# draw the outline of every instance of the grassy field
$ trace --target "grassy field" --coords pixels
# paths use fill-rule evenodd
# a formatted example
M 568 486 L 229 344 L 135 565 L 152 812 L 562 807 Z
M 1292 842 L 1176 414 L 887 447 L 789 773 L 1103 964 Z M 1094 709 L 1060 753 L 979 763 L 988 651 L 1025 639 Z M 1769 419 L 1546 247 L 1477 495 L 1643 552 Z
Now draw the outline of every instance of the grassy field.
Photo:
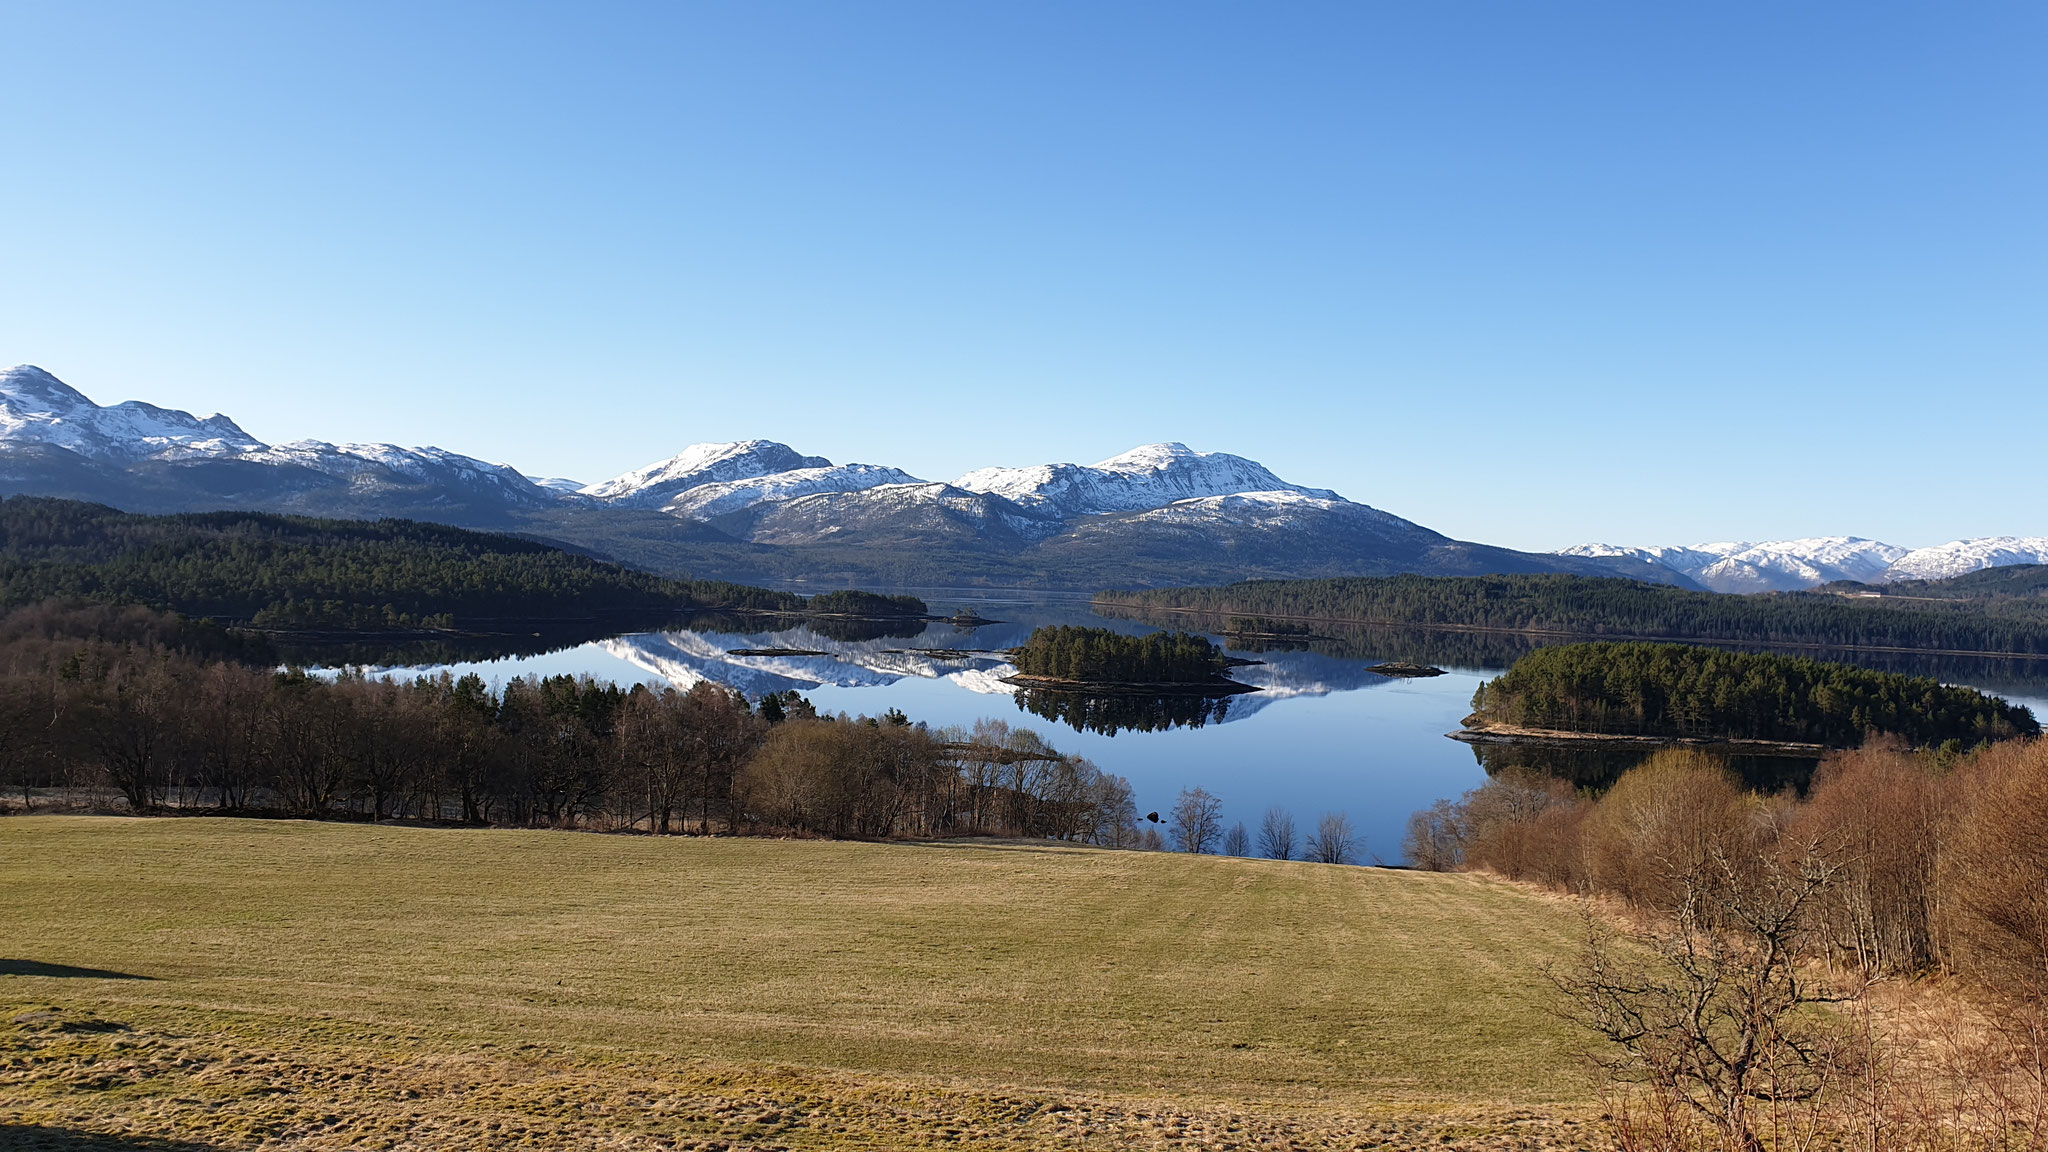
M 1571 954 L 1579 926 L 1568 906 L 1478 877 L 1001 843 L 914 845 L 638 837 L 232 820 L 12 817 L 0 825 L 0 1146 L 64 1148 L 833 1147 L 1464 1146 L 1575 1147 L 1585 1086 L 1566 1027 L 1548 1013 L 1540 964 Z

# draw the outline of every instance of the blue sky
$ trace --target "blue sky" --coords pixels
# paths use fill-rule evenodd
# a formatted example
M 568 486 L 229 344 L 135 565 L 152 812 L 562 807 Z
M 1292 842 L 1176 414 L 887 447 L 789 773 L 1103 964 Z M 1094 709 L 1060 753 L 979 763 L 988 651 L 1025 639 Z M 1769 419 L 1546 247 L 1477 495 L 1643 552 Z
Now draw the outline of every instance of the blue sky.
M 978 465 L 1093 460 L 1158 439 L 1235 452 L 1455 535 L 1526 548 L 1853 533 L 1918 545 L 1993 533 L 2048 534 L 2048 68 L 2048 8 L 2037 4 L 1034 3 L 422 4 L 0 4 L 8 73 L 0 88 L 0 363 L 37 362 L 103 402 L 132 398 L 233 416 L 258 437 L 433 443 L 544 473 L 599 479 L 703 441 L 757 436 L 944 480 Z

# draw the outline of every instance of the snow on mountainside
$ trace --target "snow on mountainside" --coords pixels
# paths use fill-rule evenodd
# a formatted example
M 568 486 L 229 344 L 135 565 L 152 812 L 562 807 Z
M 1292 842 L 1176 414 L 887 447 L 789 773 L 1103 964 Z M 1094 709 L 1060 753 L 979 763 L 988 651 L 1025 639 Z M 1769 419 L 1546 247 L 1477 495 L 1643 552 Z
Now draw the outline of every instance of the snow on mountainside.
M 1019 545 L 1058 533 L 1065 526 L 1059 521 L 1023 508 L 1000 496 L 968 491 L 948 484 L 919 481 L 882 485 L 854 492 L 824 492 L 778 503 L 764 503 L 740 514 L 750 521 L 742 531 L 750 542 L 787 545 L 819 542 L 924 545 L 948 542 Z
M 824 458 L 804 456 L 784 444 L 763 440 L 749 440 L 740 442 L 694 444 L 674 456 L 582 489 L 582 494 L 626 507 L 660 508 L 685 491 L 704 484 L 731 482 L 800 469 L 831 467 L 832 462 Z
M 828 492 L 857 492 L 885 485 L 923 483 L 918 478 L 898 469 L 864 464 L 852 464 L 801 468 L 735 480 L 700 484 L 682 491 L 661 509 L 675 515 L 704 519 L 738 511 L 763 503 L 784 501 Z
M 0 440 L 55 445 L 89 458 L 127 462 L 151 458 L 171 459 L 192 455 L 224 455 L 264 447 L 222 414 L 201 419 L 181 411 L 168 410 L 137 401 L 102 407 L 38 367 L 23 364 L 0 373 Z
M 104 468 L 129 469 L 164 464 L 197 476 L 208 466 L 279 471 L 328 477 L 356 493 L 392 489 L 433 490 L 422 496 L 432 504 L 481 496 L 500 505 L 532 507 L 552 506 L 559 498 L 506 465 L 493 464 L 435 447 L 405 448 L 389 444 L 331 444 L 311 439 L 270 446 L 247 434 L 225 415 L 202 418 L 136 401 L 102 407 L 40 368 L 24 365 L 0 372 L 0 446 L 21 449 L 60 449 Z M 276 485 L 288 495 L 303 495 L 297 480 Z
M 2023 564 L 2048 564 L 2048 537 L 2022 537 L 2000 536 L 1956 541 L 1938 546 L 1913 550 L 1893 564 L 1885 576 L 1889 580 L 1922 579 L 1944 579 L 1987 568 Z
M 1714 591 L 1736 593 L 1798 590 L 1836 581 L 1883 583 L 1905 579 L 1940 579 L 1990 567 L 2017 564 L 2048 563 L 2048 538 L 1999 537 L 1957 541 L 1936 547 L 1915 550 L 1863 538 L 1840 536 L 1758 543 L 1727 542 L 1681 547 L 1625 548 L 1602 544 L 1582 545 L 1558 551 L 1558 555 L 1607 558 L 1624 557 L 1665 566 Z
M 1019 468 L 987 468 L 970 472 L 954 482 L 956 488 L 1002 496 L 1024 508 L 1045 511 L 1062 518 L 1159 508 L 1179 500 L 1253 492 L 1285 491 L 1332 500 L 1340 499 L 1334 491 L 1305 488 L 1287 483 L 1256 462 L 1230 454 L 1196 452 L 1179 443 L 1147 445 L 1090 466 L 1056 464 Z
M 872 464 L 839 464 L 766 439 L 694 445 L 674 456 L 596 484 L 530 479 L 513 469 L 438 448 L 305 440 L 264 444 L 222 414 L 203 418 L 137 401 L 102 406 L 41 368 L 25 365 L 0 372 L 0 492 L 94 500 L 145 513 L 233 508 L 347 517 L 406 516 L 477 527 L 532 531 L 650 566 L 766 565 L 753 571 L 810 575 L 810 545 L 831 545 L 837 571 L 898 571 L 924 564 L 944 574 L 1041 580 L 1200 582 L 1267 576 L 1561 572 L 1619 575 L 1738 593 L 1803 588 L 1829 582 L 1940 578 L 2005 564 L 2048 563 L 2048 538 L 1990 537 L 1913 550 L 1853 536 L 1651 549 L 1587 545 L 1539 556 L 1459 541 L 1326 490 L 1288 483 L 1254 460 L 1170 443 L 1143 446 L 1095 464 L 976 469 L 951 484 L 922 481 L 901 469 Z M 734 542 L 790 549 L 787 560 L 717 552 Z

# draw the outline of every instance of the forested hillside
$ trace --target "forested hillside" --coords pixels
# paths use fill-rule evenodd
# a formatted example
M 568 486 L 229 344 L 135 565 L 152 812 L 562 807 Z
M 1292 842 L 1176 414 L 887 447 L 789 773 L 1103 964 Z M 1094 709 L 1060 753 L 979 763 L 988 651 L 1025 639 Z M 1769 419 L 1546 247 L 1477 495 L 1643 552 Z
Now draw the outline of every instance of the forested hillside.
M 1227 616 L 1553 632 L 1581 635 L 1851 647 L 1891 647 L 2037 655 L 2048 654 L 2048 600 L 2026 596 L 1966 596 L 1931 599 L 1847 596 L 1822 592 L 1735 595 L 1700 592 L 1627 580 L 1554 575 L 1439 577 L 1404 576 L 1291 581 L 1253 581 L 1223 586 L 1099 592 L 1094 601 L 1100 607 L 1190 610 Z
M 240 512 L 145 516 L 75 501 L 17 497 L 0 502 L 0 608 L 64 598 L 133 604 L 263 628 L 368 631 L 509 621 L 585 620 L 612 614 L 684 611 L 713 607 L 795 610 L 802 600 L 791 594 L 719 582 L 667 579 L 525 539 L 405 520 L 346 521 Z
M 1897 736 L 1917 746 L 1936 746 L 1952 741 L 1964 746 L 2039 733 L 2040 727 L 2029 711 L 1967 688 L 1943 686 L 1939 681 L 1790 656 L 1738 652 L 1681 644 L 1590 643 L 1550 647 L 1521 658 L 1507 673 L 1480 687 L 1473 701 L 1477 716 L 1497 724 L 1583 732 L 1772 740 L 1855 746 L 1871 734 Z

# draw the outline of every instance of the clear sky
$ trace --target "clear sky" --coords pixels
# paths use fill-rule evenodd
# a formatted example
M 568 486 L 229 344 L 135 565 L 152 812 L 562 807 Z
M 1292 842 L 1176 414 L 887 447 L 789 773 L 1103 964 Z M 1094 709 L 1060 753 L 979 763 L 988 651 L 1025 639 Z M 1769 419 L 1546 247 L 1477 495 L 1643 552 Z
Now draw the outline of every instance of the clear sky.
M 121 4 L 0 0 L 0 363 L 39 363 L 104 403 L 130 398 L 234 417 L 257 437 L 433 443 L 543 474 L 598 480 L 703 441 L 757 437 L 944 480 L 981 465 L 1095 460 L 1152 440 L 1234 452 L 1454 535 L 1524 548 L 1854 533 L 1911 545 L 2048 528 L 2048 4 L 2027 3 L 1088 3 L 1031 2 Z

